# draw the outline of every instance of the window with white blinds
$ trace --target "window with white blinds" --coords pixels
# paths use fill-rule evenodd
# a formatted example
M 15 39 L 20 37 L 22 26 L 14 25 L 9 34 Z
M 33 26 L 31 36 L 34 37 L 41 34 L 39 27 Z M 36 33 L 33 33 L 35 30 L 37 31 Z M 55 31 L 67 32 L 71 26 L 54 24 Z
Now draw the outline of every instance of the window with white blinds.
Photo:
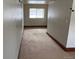
M 44 13 L 45 15 L 44 11 L 45 13 L 45 9 L 41 8 L 30 8 L 29 13 L 29 18 L 44 18 Z

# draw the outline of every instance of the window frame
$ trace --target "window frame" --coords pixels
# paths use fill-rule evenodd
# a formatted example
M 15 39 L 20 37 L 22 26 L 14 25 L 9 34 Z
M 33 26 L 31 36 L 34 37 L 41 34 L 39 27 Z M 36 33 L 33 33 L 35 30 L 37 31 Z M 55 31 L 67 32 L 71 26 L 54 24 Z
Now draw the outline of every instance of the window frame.
M 44 19 L 45 17 L 45 10 L 46 12 L 45 8 L 29 8 L 29 19 Z M 43 9 L 44 11 L 44 17 L 42 18 L 30 18 L 30 9 Z

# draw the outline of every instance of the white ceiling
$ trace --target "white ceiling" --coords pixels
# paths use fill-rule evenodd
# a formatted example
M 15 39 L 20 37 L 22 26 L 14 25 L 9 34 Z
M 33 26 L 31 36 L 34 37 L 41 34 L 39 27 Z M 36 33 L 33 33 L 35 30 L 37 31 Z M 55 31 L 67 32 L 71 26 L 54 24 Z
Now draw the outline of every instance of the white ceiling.
M 49 1 L 47 0 L 25 0 L 28 1 Z
M 47 4 L 49 1 L 56 1 L 54 0 L 22 0 L 25 2 L 23 3 L 28 3 L 28 1 L 46 1 Z

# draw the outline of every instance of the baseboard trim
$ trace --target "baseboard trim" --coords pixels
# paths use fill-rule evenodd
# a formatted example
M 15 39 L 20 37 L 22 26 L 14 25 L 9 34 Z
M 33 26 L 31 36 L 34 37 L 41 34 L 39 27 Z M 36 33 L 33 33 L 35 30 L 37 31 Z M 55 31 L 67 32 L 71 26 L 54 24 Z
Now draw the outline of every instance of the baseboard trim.
M 52 38 L 63 50 L 69 52 L 75 51 L 75 48 L 67 48 L 58 41 L 47 32 L 48 36 Z
M 17 59 L 20 59 L 21 48 L 22 44 L 23 36 L 20 43 L 20 46 Z
M 45 27 L 46 28 L 48 26 L 24 26 L 24 28 L 30 27 L 28 28 L 32 27 L 30 28 L 35 27 Z

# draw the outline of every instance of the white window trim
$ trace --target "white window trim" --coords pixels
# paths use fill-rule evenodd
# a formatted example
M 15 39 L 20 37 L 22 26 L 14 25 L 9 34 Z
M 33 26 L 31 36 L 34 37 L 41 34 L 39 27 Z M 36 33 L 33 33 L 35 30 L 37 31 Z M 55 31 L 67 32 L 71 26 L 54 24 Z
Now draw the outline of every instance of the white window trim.
M 45 8 L 29 8 L 29 18 L 32 19 L 44 19 L 45 17 Z M 34 17 L 35 18 L 30 17 L 30 9 L 43 9 L 44 11 L 44 17 L 41 18 L 41 17 L 38 18 L 37 16 L 36 18 Z

